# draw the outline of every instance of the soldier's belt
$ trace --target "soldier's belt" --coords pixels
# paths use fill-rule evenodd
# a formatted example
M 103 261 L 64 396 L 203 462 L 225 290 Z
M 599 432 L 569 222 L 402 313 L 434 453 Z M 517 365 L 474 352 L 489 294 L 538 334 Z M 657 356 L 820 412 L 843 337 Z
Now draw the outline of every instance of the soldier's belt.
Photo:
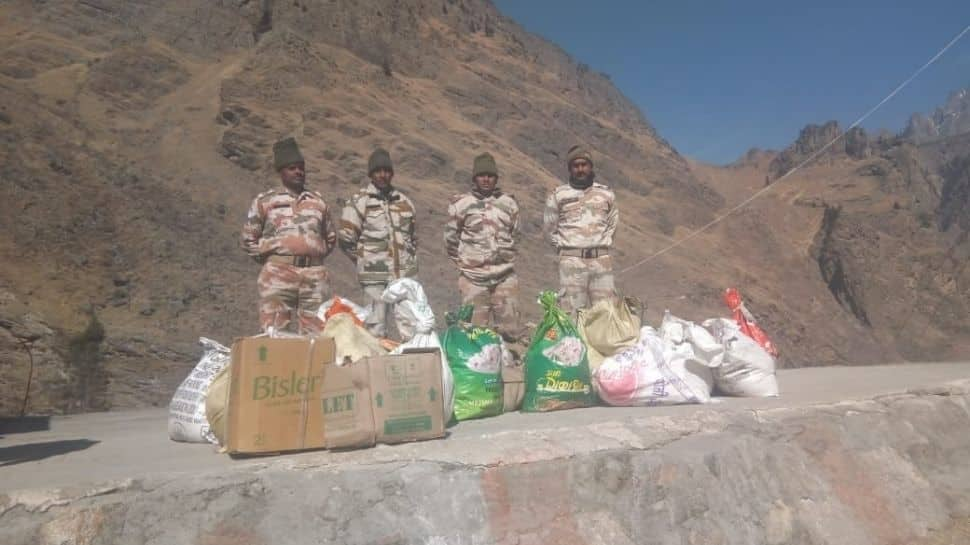
M 310 267 L 323 265 L 323 256 L 299 256 L 277 255 L 269 255 L 265 261 L 270 262 L 285 264 L 297 267 Z
M 564 256 L 586 258 L 597 258 L 597 257 L 609 255 L 609 248 L 599 248 L 571 249 L 565 248 L 559 250 L 559 255 Z

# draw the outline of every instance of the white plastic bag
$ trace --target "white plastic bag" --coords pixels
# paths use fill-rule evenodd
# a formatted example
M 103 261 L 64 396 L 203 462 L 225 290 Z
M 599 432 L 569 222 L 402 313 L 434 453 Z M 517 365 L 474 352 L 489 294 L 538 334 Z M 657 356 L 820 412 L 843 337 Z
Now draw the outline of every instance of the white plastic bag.
M 212 379 L 230 363 L 230 349 L 215 341 L 203 337 L 198 340 L 205 350 L 202 357 L 192 371 L 180 385 L 173 396 L 169 406 L 168 432 L 171 439 L 175 441 L 218 444 L 215 436 L 211 433 L 206 415 L 206 398 Z
M 446 355 L 442 349 L 438 335 L 434 332 L 435 318 L 422 286 L 415 280 L 408 278 L 393 280 L 381 296 L 385 302 L 394 303 L 394 309 L 398 330 L 405 341 L 390 353 L 401 354 L 407 349 L 426 348 L 437 348 L 440 353 L 442 368 L 442 380 L 444 415 L 446 423 L 451 419 L 454 405 L 454 379 Z
M 647 326 L 640 329 L 639 339 L 635 345 L 605 359 L 600 367 L 593 374 L 594 385 L 600 398 L 609 405 L 620 406 L 636 406 L 669 405 L 691 403 L 705 403 L 710 401 L 710 391 L 705 383 L 687 373 L 683 363 L 690 349 L 689 344 L 674 345 L 666 342 L 654 328 Z M 667 357 L 676 358 L 673 366 L 668 363 Z
M 420 331 L 433 331 L 435 324 L 435 318 L 422 285 L 414 279 L 408 278 L 401 278 L 391 282 L 382 294 L 382 301 L 394 304 L 394 315 L 397 328 L 402 340 L 406 342 Z
M 337 300 L 351 308 L 357 319 L 364 323 L 369 315 L 369 310 L 344 297 L 335 296 L 322 304 L 318 310 L 317 316 L 322 322 L 326 323 L 326 315 Z
M 770 397 L 780 395 L 775 372 L 775 359 L 755 341 L 742 332 L 735 321 L 724 318 L 713 318 L 702 323 L 724 347 L 725 351 L 721 365 L 713 370 L 714 381 L 718 389 L 728 395 L 751 397 Z
M 660 329 L 661 336 L 665 341 L 677 346 L 690 345 L 693 359 L 705 367 L 717 367 L 723 357 L 724 349 L 723 345 L 705 328 L 692 322 L 678 318 L 666 311 Z
M 664 343 L 664 356 L 667 363 L 678 375 L 683 377 L 697 395 L 701 403 L 709 402 L 714 383 L 712 368 L 719 366 L 723 358 L 724 348 L 706 329 L 692 322 L 675 317 L 667 311 L 661 324 L 660 333 Z

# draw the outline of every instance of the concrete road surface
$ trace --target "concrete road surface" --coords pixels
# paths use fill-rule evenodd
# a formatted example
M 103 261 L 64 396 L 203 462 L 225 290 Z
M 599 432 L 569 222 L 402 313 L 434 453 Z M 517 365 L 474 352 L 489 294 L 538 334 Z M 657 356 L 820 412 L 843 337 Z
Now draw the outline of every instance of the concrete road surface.
M 701 411 L 739 411 L 755 409 L 791 408 L 873 398 L 883 394 L 904 392 L 912 388 L 940 385 L 950 381 L 970 379 L 970 362 L 930 363 L 879 366 L 811 368 L 779 371 L 782 397 L 764 399 L 718 398 L 715 404 L 640 408 L 616 408 L 604 407 L 537 414 L 512 413 L 493 418 L 462 423 L 450 429 L 447 446 L 440 441 L 394 446 L 380 445 L 372 449 L 347 453 L 317 451 L 270 458 L 231 459 L 211 445 L 176 443 L 167 438 L 167 409 L 159 409 L 78 415 L 51 418 L 50 430 L 22 433 L 0 429 L 0 492 L 30 489 L 72 487 L 132 478 L 165 477 L 186 473 L 230 471 L 253 471 L 273 460 L 296 464 L 310 456 L 316 462 L 339 464 L 362 462 L 379 457 L 404 459 L 426 455 L 444 447 L 460 456 L 459 444 L 480 445 L 482 437 L 493 436 L 499 442 L 503 432 L 559 428 L 630 419 L 688 416 Z

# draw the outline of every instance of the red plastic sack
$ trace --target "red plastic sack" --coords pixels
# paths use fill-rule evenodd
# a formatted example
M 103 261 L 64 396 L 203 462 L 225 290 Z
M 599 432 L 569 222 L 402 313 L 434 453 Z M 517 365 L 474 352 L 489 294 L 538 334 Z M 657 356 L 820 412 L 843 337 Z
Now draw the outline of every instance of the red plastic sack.
M 337 314 L 347 313 L 351 315 L 355 324 L 362 327 L 365 324 L 356 315 L 353 308 L 346 304 L 338 297 L 334 297 L 333 305 L 325 312 L 325 319 L 329 319 Z
M 750 312 L 747 309 L 737 288 L 727 288 L 724 293 L 723 300 L 731 310 L 733 318 L 738 325 L 741 331 L 756 342 L 770 354 L 774 357 L 778 356 L 779 352 L 766 333 L 758 326 Z

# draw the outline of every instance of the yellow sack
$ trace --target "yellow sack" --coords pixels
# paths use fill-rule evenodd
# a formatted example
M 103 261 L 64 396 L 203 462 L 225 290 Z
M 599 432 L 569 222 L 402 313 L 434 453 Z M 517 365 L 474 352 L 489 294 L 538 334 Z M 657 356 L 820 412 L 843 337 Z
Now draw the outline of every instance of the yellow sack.
M 207 393 L 205 411 L 211 432 L 217 439 L 220 446 L 225 446 L 227 419 L 227 410 L 231 378 L 230 371 L 231 365 L 227 365 L 214 376 Z
M 347 313 L 340 313 L 329 318 L 326 322 L 321 336 L 330 337 L 334 339 L 336 347 L 336 357 L 335 362 L 339 365 L 355 362 L 365 357 L 383 355 L 387 353 L 380 340 L 364 328 L 356 323 L 354 315 Z
M 637 299 L 616 297 L 598 302 L 588 309 L 580 309 L 578 313 L 578 331 L 587 348 L 588 357 L 591 371 L 596 370 L 606 357 L 614 355 L 623 348 L 631 346 L 637 342 L 641 325 L 641 317 L 642 305 Z

